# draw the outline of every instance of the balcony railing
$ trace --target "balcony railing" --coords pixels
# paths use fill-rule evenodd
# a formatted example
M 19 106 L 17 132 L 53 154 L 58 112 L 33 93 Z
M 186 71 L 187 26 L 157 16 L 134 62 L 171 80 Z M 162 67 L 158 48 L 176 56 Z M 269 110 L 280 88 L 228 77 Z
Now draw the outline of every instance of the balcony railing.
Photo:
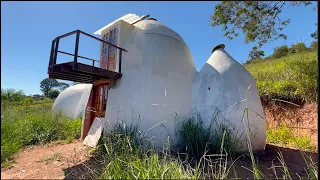
M 57 37 L 52 41 L 51 51 L 50 54 L 48 74 L 57 78 L 62 77 L 59 79 L 69 80 L 65 75 L 62 70 L 60 72 L 59 68 L 62 69 L 68 65 L 70 71 L 69 73 L 73 74 L 73 78 L 70 78 L 71 81 L 75 79 L 75 74 L 82 75 L 81 72 L 83 72 L 83 75 L 86 75 L 92 79 L 110 78 L 113 76 L 117 77 L 121 77 L 122 52 L 123 51 L 127 52 L 128 51 L 111 43 L 101 39 L 79 30 L 76 30 Z M 118 72 L 111 71 L 106 69 L 95 67 L 95 63 L 100 61 L 94 59 L 78 55 L 79 47 L 80 34 L 84 35 L 113 47 L 119 50 L 119 54 L 118 59 L 119 65 Z M 74 53 L 65 52 L 59 50 L 59 41 L 63 38 L 73 35 L 76 34 L 75 46 Z M 69 55 L 74 57 L 72 62 L 64 63 L 64 67 L 57 67 L 63 64 L 57 64 L 57 57 L 58 53 Z M 92 61 L 92 66 L 84 64 L 78 62 L 78 58 L 87 60 Z M 55 68 L 61 73 L 57 75 Z M 72 70 L 77 72 L 71 72 Z

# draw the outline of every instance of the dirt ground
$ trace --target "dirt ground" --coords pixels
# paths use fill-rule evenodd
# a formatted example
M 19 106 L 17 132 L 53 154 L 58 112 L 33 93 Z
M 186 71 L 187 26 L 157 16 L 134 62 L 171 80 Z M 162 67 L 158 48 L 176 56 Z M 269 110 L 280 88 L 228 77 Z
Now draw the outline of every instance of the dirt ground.
M 298 106 L 297 105 L 293 105 L 286 103 L 272 102 L 274 103 L 263 104 L 263 106 L 266 117 L 267 126 L 273 128 L 278 126 L 282 123 L 285 123 L 287 127 L 291 128 L 293 133 L 297 135 L 306 135 L 311 138 L 313 144 L 317 146 L 318 144 L 318 111 L 317 113 L 318 108 L 317 103 L 306 104 Z
M 91 170 L 99 171 L 103 166 L 98 158 L 90 157 L 88 154 L 87 148 L 83 146 L 82 141 L 76 140 L 69 144 L 54 144 L 44 145 L 26 149 L 19 153 L 15 158 L 15 164 L 8 168 L 1 170 L 1 179 L 96 179 L 90 175 Z M 292 174 L 292 178 L 298 178 L 296 173 L 302 176 L 307 174 L 304 169 L 306 165 L 299 150 L 280 147 L 268 144 L 264 152 L 256 154 L 256 158 L 258 162 L 260 171 L 269 178 L 275 178 L 274 174 L 271 168 L 273 162 L 275 166 L 281 165 L 277 158 L 279 150 L 283 153 L 284 158 L 290 171 Z M 242 166 L 250 168 L 251 161 L 248 157 L 244 157 L 237 160 L 235 166 L 237 177 L 252 179 L 252 173 Z M 318 153 L 307 153 L 316 163 L 318 159 Z M 278 176 L 281 177 L 281 170 L 278 170 Z
M 74 140 L 71 144 L 59 144 L 51 143 L 46 145 L 36 146 L 31 148 L 27 148 L 18 154 L 14 159 L 15 163 L 10 167 L 1 170 L 1 179 L 63 179 L 68 174 L 65 174 L 64 170 L 82 163 L 89 158 L 87 148 L 83 146 L 82 141 L 78 140 Z

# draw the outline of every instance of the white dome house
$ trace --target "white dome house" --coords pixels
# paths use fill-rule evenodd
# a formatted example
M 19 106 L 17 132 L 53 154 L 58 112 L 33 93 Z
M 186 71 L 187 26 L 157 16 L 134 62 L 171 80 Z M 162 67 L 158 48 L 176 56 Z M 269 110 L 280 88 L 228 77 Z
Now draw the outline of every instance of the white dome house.
M 208 126 L 213 114 L 217 108 L 221 110 L 223 115 L 235 129 L 241 131 L 245 129 L 241 120 L 242 115 L 245 108 L 245 101 L 232 106 L 232 105 L 246 98 L 246 91 L 251 84 L 248 94 L 249 119 L 252 126 L 251 130 L 256 136 L 252 140 L 253 150 L 263 150 L 265 146 L 266 134 L 264 114 L 255 82 L 250 73 L 224 50 L 224 45 L 220 45 L 213 49 L 212 54 L 200 72 L 196 71 L 194 60 L 187 45 L 179 34 L 153 18 L 147 19 L 150 15 L 140 17 L 134 14 L 127 14 L 93 33 L 102 37 L 100 39 L 92 37 L 102 42 L 100 48 L 99 67 L 91 67 L 77 62 L 76 57 L 72 63 L 56 64 L 55 49 L 58 49 L 58 43 L 53 42 L 49 66 L 49 77 L 57 77 L 82 80 L 90 84 L 82 84 L 70 87 L 61 93 L 54 104 L 53 110 L 61 110 L 67 115 L 74 118 L 85 110 L 85 116 L 83 116 L 82 138 L 87 137 L 87 133 L 95 120 L 99 120 L 100 125 L 96 125 L 97 128 L 103 126 L 105 131 L 109 131 L 119 122 L 138 125 L 140 131 L 153 138 L 155 146 L 162 147 L 167 141 L 169 135 L 174 146 L 177 141 L 176 132 L 177 119 L 182 119 L 188 116 L 194 108 L 200 113 L 205 125 Z M 58 37 L 65 37 L 76 32 L 78 37 L 80 31 L 78 30 Z M 98 139 L 101 131 L 95 131 L 94 139 Z M 241 139 L 240 143 L 244 144 L 246 139 Z M 90 113 L 87 109 L 94 109 Z M 77 52 L 77 41 L 75 55 Z

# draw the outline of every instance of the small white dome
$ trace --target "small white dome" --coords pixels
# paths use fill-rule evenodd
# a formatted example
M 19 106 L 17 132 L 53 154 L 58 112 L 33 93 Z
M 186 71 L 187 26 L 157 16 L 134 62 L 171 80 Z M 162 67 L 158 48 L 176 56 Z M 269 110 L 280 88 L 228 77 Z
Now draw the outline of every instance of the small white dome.
M 91 84 L 78 84 L 69 87 L 60 93 L 58 97 L 56 99 L 53 105 L 52 110 L 55 111 L 59 111 L 61 112 L 68 117 L 74 119 L 80 116 L 83 116 L 85 111 L 84 111 L 88 102 L 92 86 Z

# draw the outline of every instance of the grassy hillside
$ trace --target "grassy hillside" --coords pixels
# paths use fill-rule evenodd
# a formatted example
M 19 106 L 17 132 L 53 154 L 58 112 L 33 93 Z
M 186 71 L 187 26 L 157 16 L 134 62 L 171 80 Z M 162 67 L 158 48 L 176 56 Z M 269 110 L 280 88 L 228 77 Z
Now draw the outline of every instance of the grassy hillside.
M 274 99 L 286 100 L 292 102 L 312 102 L 317 100 L 317 93 L 318 89 L 317 85 L 318 71 L 318 51 L 314 51 L 310 52 L 305 52 L 298 54 L 294 54 L 284 57 L 277 59 L 261 60 L 257 60 L 250 63 L 244 65 L 247 69 L 252 75 L 256 81 L 257 86 L 262 100 L 267 101 Z
M 67 140 L 69 141 L 75 138 L 79 138 L 81 129 L 81 119 L 75 120 L 73 121 L 59 114 L 52 113 L 51 111 L 53 100 L 48 99 L 38 100 L 32 100 L 32 98 L 26 98 L 23 100 L 15 101 L 1 100 L 1 162 L 2 166 L 5 166 L 10 158 L 24 146 L 35 145 L 57 140 Z

